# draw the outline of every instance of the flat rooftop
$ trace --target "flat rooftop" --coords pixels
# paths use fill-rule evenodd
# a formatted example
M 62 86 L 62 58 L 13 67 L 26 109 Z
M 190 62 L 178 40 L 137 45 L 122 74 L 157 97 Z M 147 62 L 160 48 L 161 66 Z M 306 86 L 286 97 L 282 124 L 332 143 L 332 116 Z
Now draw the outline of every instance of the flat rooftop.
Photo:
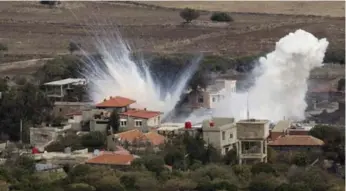
M 44 84 L 44 85 L 51 86 L 57 86 L 71 84 L 80 85 L 78 84 L 83 84 L 87 81 L 85 79 L 81 78 L 69 78 L 65 79 L 56 81 L 49 82 Z
M 247 119 L 243 120 L 240 120 L 236 123 L 239 124 L 265 124 L 269 122 L 269 120 L 254 119 Z
M 172 131 L 184 128 L 185 124 L 183 123 L 164 123 L 156 130 L 159 131 Z

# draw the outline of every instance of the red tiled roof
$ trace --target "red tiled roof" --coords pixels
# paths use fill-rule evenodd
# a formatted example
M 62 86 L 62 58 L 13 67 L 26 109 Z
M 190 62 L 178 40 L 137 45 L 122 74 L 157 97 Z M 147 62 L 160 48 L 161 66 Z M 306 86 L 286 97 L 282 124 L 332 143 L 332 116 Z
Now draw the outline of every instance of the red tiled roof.
M 88 160 L 88 161 L 85 162 L 88 164 L 98 164 L 115 165 L 130 165 L 131 163 L 135 158 L 133 155 L 115 154 L 106 153 L 104 154 L 103 154 Z
M 139 141 L 147 141 L 156 146 L 157 145 L 163 144 L 165 141 L 165 137 L 155 132 L 143 133 L 139 130 L 138 129 L 134 129 L 134 130 L 127 131 L 113 135 L 118 137 L 122 140 L 120 141 L 125 141 L 125 140 L 131 143 L 132 142 L 136 140 Z
M 131 143 L 132 142 L 136 140 L 141 140 L 146 139 L 146 138 L 142 132 L 137 129 L 133 129 L 135 130 L 131 130 L 123 132 L 116 134 L 114 135 L 120 138 L 122 142 L 123 141 L 127 141 Z
M 137 101 L 133 100 L 123 97 L 118 96 L 114 97 L 110 97 L 110 99 L 106 100 L 105 100 L 102 102 L 96 105 L 96 107 L 106 107 L 110 108 L 115 107 L 125 107 L 136 102 Z
M 145 134 L 144 134 L 147 139 L 148 140 L 154 145 L 159 145 L 164 143 L 165 141 L 165 137 L 155 132 L 149 132 Z
M 284 136 L 278 137 L 276 140 L 270 143 L 267 144 L 270 146 L 321 146 L 325 143 L 323 141 L 319 139 L 309 135 L 286 135 Z
M 149 119 L 157 116 L 161 114 L 161 112 L 154 111 L 142 110 L 135 109 L 131 109 L 125 112 L 119 114 L 121 115 L 124 116 L 134 117 L 138 118 Z

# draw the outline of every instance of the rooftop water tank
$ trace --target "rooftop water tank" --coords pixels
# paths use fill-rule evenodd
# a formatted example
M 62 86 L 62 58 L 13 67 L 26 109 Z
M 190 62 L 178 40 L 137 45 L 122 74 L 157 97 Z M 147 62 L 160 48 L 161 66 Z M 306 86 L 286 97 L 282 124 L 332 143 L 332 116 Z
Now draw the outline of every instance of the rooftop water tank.
M 185 129 L 191 129 L 192 127 L 192 123 L 188 121 L 186 122 L 185 123 Z

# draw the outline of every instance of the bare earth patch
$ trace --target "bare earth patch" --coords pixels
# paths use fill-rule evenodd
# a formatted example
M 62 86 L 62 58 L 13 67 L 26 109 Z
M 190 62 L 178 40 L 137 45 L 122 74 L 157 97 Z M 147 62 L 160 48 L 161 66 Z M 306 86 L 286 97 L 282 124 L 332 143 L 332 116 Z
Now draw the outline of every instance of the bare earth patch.
M 328 1 L 307 1 L 303 2 L 291 1 L 286 1 L 281 2 L 275 1 L 251 1 L 253 2 L 245 1 L 244 2 L 238 1 L 219 1 L 215 2 L 201 1 L 200 2 L 196 1 L 191 2 L 183 1 L 157 1 L 153 2 L 147 1 L 146 4 L 161 6 L 171 8 L 183 8 L 187 7 L 196 9 L 214 11 L 219 11 L 245 13 L 260 13 L 279 14 L 302 15 L 313 15 L 322 16 L 341 17 L 345 17 L 345 2 L 341 1 L 336 2 Z
M 35 58 L 38 54 L 40 58 L 51 57 L 57 54 L 68 54 L 68 45 L 71 40 L 81 42 L 83 47 L 89 48 L 91 43 L 91 28 L 95 33 L 105 29 L 109 34 L 114 34 L 117 28 L 130 43 L 135 51 L 158 52 L 172 53 L 181 52 L 185 53 L 202 52 L 232 56 L 238 56 L 251 55 L 275 49 L 275 42 L 285 35 L 298 29 L 304 29 L 319 37 L 326 37 L 330 43 L 329 49 L 337 49 L 344 48 L 345 39 L 344 35 L 345 29 L 345 18 L 333 16 L 341 16 L 340 10 L 345 8 L 343 2 L 244 2 L 187 2 L 143 2 L 139 3 L 117 2 L 82 2 L 64 2 L 56 8 L 52 9 L 37 2 L 0 2 L 0 43 L 8 44 L 8 61 L 15 61 L 13 55 L 25 55 L 25 57 Z M 235 22 L 229 23 L 214 23 L 209 20 L 211 13 L 204 13 L 198 19 L 187 25 L 182 25 L 183 20 L 179 17 L 179 10 L 149 6 L 151 4 L 179 8 L 189 6 L 196 8 L 197 4 L 201 9 L 216 10 L 226 10 L 232 12 L 253 12 L 302 14 L 329 15 L 334 17 L 320 17 L 289 15 L 230 13 Z M 2 62 L 7 62 L 5 58 Z

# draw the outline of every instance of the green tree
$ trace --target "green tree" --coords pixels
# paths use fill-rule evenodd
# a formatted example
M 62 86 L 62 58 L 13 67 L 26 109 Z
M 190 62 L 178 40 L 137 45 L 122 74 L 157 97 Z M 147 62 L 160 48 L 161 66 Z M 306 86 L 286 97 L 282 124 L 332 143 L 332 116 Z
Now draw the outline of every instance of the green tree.
M 82 183 L 75 183 L 67 185 L 67 189 L 65 190 L 70 191 L 95 191 L 96 189 L 92 186 L 88 185 L 90 184 Z
M 70 54 L 73 54 L 73 52 L 80 50 L 81 46 L 81 44 L 79 43 L 74 42 L 70 42 L 69 45 L 68 50 L 69 48 Z
M 336 127 L 333 126 L 317 125 L 315 127 L 311 129 L 309 133 L 311 135 L 324 141 L 325 145 L 323 147 L 324 153 L 327 154 L 328 152 L 328 156 L 337 156 L 334 158 L 329 158 L 331 159 L 342 164 L 345 162 L 345 131 L 344 129 L 340 129 Z
M 296 153 L 293 158 L 293 163 L 298 166 L 304 166 L 308 165 L 309 162 L 307 154 L 300 152 L 298 153 Z
M 22 169 L 28 172 L 29 173 L 33 173 L 35 170 L 35 161 L 32 157 L 26 156 L 19 156 L 15 161 L 14 165 L 18 168 Z
M 5 45 L 1 43 L 0 44 L 0 52 L 4 51 L 8 51 L 8 47 Z
M 144 156 L 143 159 L 144 166 L 150 171 L 155 173 L 158 177 L 159 176 L 161 172 L 165 169 L 164 165 L 165 165 L 163 158 L 161 156 L 153 155 L 147 155 L 149 156 Z
M 51 103 L 42 91 L 35 85 L 28 82 L 23 85 L 16 87 L 11 87 L 9 90 L 2 92 L 2 99 L 0 99 L 1 106 L 0 109 L 0 131 L 5 134 L 9 135 L 11 140 L 19 140 L 20 136 L 20 120 L 22 120 L 24 125 L 23 128 L 23 132 L 29 132 L 28 127 L 39 124 L 43 122 L 49 114 L 52 108 Z
M 115 176 L 107 176 L 103 177 L 97 182 L 95 188 L 97 189 L 95 190 L 106 191 L 123 191 L 126 189 L 121 184 L 119 178 Z
M 182 190 L 180 191 L 187 190 L 194 190 L 196 188 L 197 184 L 193 181 L 190 179 L 182 178 L 184 179 L 172 178 L 174 179 L 169 179 L 168 181 L 164 183 L 163 188 L 162 190 L 167 191 L 173 191 Z
M 332 177 L 328 173 L 317 167 L 313 167 L 308 169 L 303 168 L 299 168 L 292 172 L 288 177 L 290 183 L 303 183 L 307 185 L 311 190 L 316 191 L 323 191 L 327 190 L 332 186 L 331 181 Z
M 237 176 L 240 181 L 244 183 L 250 180 L 251 176 L 251 167 L 247 165 L 234 165 L 232 168 L 233 171 Z
M 257 163 L 253 165 L 251 169 L 252 174 L 258 174 L 263 173 L 274 174 L 276 173 L 275 169 L 270 165 L 272 164 L 266 163 Z
M 118 112 L 116 112 L 118 111 L 114 109 L 111 114 L 109 120 L 108 127 L 107 129 L 112 130 L 110 131 L 114 133 L 112 134 L 119 132 L 120 121 Z
M 0 79 L 0 92 L 7 92 L 9 87 L 8 86 L 7 81 L 4 79 Z M 0 98 L 1 100 L 1 96 Z
M 228 151 L 224 157 L 223 160 L 226 165 L 232 165 L 237 164 L 237 153 L 235 149 L 231 149 L 233 150 Z
M 96 131 L 97 132 L 91 132 L 87 134 L 82 136 L 81 138 L 81 142 L 82 146 L 87 148 L 94 149 L 100 149 L 105 147 L 105 143 L 106 137 L 104 133 Z
M 214 180 L 212 184 L 213 184 L 213 188 L 216 190 L 234 191 L 237 191 L 238 189 L 239 188 L 235 185 L 226 180 L 219 179 L 215 179 L 217 180 Z
M 74 55 L 66 55 L 64 56 L 59 56 L 51 60 L 47 61 L 45 65 L 37 71 L 35 75 L 37 79 L 38 80 L 42 83 L 69 78 L 76 78 L 80 76 L 81 70 L 83 63 L 79 57 Z
M 345 78 L 340 78 L 342 79 L 338 80 L 338 85 L 337 90 L 340 91 L 345 91 Z
M 180 17 L 184 19 L 187 22 L 185 23 L 189 23 L 193 20 L 197 19 L 200 15 L 199 11 L 193 9 L 187 8 L 183 9 L 180 13 Z
M 214 12 L 210 18 L 210 20 L 218 22 L 232 22 L 233 20 L 233 19 L 228 13 L 224 12 Z
M 249 185 L 248 190 L 251 191 L 275 191 L 275 189 L 278 185 L 278 183 L 277 181 L 272 175 L 264 173 L 259 173 L 261 174 L 256 175 L 252 180 Z

